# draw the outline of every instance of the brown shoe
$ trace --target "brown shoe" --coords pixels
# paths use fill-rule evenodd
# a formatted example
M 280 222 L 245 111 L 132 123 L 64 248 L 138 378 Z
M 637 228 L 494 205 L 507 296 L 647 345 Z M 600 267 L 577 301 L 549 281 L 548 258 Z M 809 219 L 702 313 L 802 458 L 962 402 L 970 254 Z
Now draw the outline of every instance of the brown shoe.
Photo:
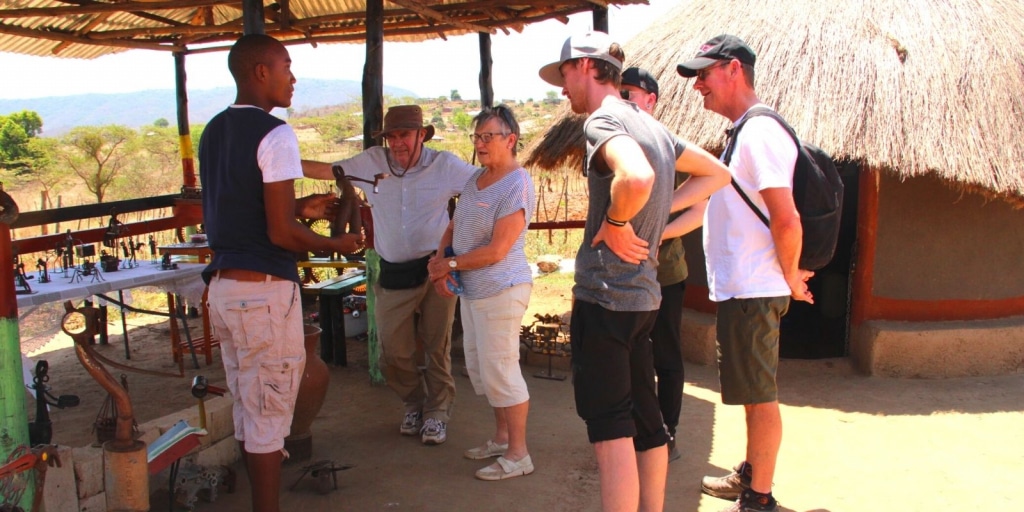
M 703 493 L 721 499 L 732 501 L 739 499 L 743 491 L 750 489 L 752 469 L 750 465 L 744 461 L 734 468 L 734 472 L 722 477 L 705 476 L 702 480 L 701 489 Z

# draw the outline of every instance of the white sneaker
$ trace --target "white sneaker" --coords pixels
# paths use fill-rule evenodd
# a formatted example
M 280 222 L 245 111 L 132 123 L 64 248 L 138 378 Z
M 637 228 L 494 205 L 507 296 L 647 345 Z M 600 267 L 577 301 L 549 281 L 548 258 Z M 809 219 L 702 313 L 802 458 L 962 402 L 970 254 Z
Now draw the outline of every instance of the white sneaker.
M 418 435 L 422 428 L 422 414 L 418 412 L 414 412 L 410 413 L 406 413 L 400 428 L 400 434 L 407 436 L 411 436 Z
M 440 445 L 446 441 L 446 423 L 433 418 L 429 418 L 424 421 L 421 433 L 421 440 L 424 445 Z

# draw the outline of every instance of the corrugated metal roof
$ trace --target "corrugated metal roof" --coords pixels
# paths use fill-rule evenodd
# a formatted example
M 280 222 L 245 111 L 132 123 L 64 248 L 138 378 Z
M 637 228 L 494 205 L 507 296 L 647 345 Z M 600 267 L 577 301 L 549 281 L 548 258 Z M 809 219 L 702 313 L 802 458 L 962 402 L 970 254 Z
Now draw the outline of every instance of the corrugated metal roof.
M 138 0 L 120 1 L 100 0 L 75 7 L 58 0 L 4 0 L 0 9 L 0 51 L 41 56 L 90 59 L 131 49 L 149 49 L 161 51 L 191 51 L 210 44 L 226 46 L 242 34 L 242 13 L 240 0 Z M 527 24 L 586 11 L 599 4 L 615 5 L 648 4 L 647 0 L 583 1 L 542 0 L 530 4 L 495 0 L 467 1 L 391 0 L 384 3 L 384 35 L 388 41 L 412 42 L 476 32 L 519 31 Z M 365 1 L 339 0 L 264 0 L 265 32 L 285 42 L 362 42 L 365 37 Z

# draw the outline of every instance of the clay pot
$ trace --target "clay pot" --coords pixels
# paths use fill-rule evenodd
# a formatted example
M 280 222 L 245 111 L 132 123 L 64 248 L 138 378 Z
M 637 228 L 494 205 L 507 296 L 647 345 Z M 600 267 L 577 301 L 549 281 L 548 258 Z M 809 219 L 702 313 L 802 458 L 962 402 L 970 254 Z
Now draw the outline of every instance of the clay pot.
M 289 461 L 299 461 L 308 460 L 312 454 L 312 436 L 310 428 L 313 421 L 319 412 L 324 402 L 329 382 L 329 370 L 325 362 L 320 358 L 317 346 L 321 332 L 320 328 L 314 325 L 304 324 L 304 345 L 306 353 L 306 362 L 297 397 L 289 436 L 285 438 L 285 449 L 290 453 Z

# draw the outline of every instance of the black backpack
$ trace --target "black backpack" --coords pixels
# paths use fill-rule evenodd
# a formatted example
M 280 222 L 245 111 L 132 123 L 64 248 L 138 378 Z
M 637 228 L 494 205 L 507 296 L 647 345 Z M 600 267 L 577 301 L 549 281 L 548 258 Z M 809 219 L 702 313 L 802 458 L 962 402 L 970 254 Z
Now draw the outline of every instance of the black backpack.
M 844 186 L 831 156 L 813 144 L 800 141 L 792 127 L 775 111 L 765 107 L 756 107 L 746 114 L 741 122 L 730 131 L 730 138 L 723 163 L 728 166 L 735 148 L 735 140 L 746 121 L 757 116 L 767 116 L 776 120 L 790 135 L 796 144 L 798 151 L 793 180 L 793 195 L 796 208 L 800 215 L 803 232 L 802 250 L 798 267 L 807 270 L 818 270 L 830 262 L 834 254 L 839 234 Z M 739 187 L 733 179 L 731 184 L 747 204 L 768 227 L 769 220 Z

